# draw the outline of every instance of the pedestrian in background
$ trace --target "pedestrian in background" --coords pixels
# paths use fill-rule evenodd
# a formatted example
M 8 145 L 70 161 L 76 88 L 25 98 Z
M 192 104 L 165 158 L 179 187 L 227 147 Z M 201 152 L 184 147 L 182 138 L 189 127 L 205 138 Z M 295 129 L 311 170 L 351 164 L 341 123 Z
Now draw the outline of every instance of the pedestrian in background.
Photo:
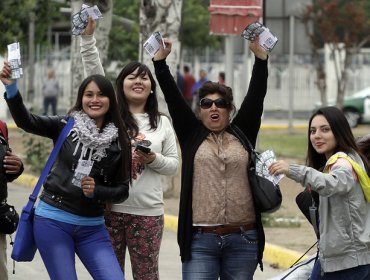
M 190 108 L 192 107 L 193 97 L 192 89 L 196 81 L 193 75 L 191 74 L 189 66 L 185 65 L 183 69 L 184 69 L 184 91 L 182 92 L 183 96 Z
M 154 280 L 159 279 L 158 261 L 164 226 L 164 209 L 162 175 L 172 175 L 176 173 L 179 161 L 175 134 L 169 118 L 158 111 L 158 103 L 156 89 L 156 83 L 152 74 L 147 66 L 139 62 L 129 62 L 121 71 L 116 80 L 118 102 L 121 107 L 122 118 L 128 129 L 133 149 L 132 166 L 132 181 L 129 198 L 122 203 L 112 205 L 111 210 L 105 213 L 106 222 L 115 251 L 123 271 L 125 270 L 126 248 L 129 252 L 133 276 L 135 280 L 149 279 Z M 89 18 L 89 23 L 81 38 L 81 51 L 84 67 L 87 74 L 91 71 L 99 71 L 100 74 L 105 74 L 101 64 L 93 35 L 95 28 L 95 22 Z M 147 153 L 142 151 L 137 148 L 141 145 L 151 150 Z
M 43 84 L 42 88 L 43 100 L 43 105 L 44 111 L 43 115 L 47 115 L 49 106 L 50 104 L 52 111 L 52 115 L 57 115 L 57 106 L 58 96 L 60 92 L 60 89 L 59 84 L 55 77 L 55 73 L 53 69 L 48 69 L 47 75 L 47 79 Z
M 9 146 L 8 135 L 8 129 L 6 123 L 0 120 L 0 209 L 3 205 L 5 208 L 7 201 L 8 194 L 7 187 L 7 182 L 11 182 L 21 175 L 24 169 L 23 164 L 21 160 L 17 155 L 13 154 Z M 0 232 L 0 278 L 3 280 L 8 280 L 7 260 L 7 256 L 6 252 L 7 248 L 6 239 L 6 234 Z
M 203 69 L 202 68 L 199 72 L 199 80 L 193 85 L 192 90 L 193 101 L 192 102 L 192 107 L 193 111 L 196 111 L 198 109 L 199 105 L 199 93 L 198 91 L 204 83 L 208 81 L 207 75 L 207 71 Z
M 184 91 L 184 78 L 180 70 L 180 65 L 177 65 L 176 74 L 176 82 L 178 87 L 183 94 Z
M 290 164 L 282 160 L 273 163 L 269 168 L 270 174 L 275 175 L 282 174 L 319 194 L 319 257 L 314 266 L 310 280 L 366 280 L 370 278 L 370 204 L 366 200 L 361 186 L 363 177 L 367 176 L 366 172 L 370 167 L 366 157 L 362 154 L 357 146 L 350 127 L 342 111 L 335 107 L 324 107 L 316 111 L 310 118 L 308 128 L 308 139 L 307 166 L 295 164 Z M 361 168 L 357 169 L 353 163 L 354 162 Z
M 225 83 L 225 72 L 221 71 L 220 73 L 219 71 L 218 80 L 219 84 L 224 85 Z
M 40 200 L 35 210 L 34 227 L 34 236 L 37 247 L 51 279 L 56 280 L 77 280 L 75 264 L 75 253 L 79 257 L 86 268 L 94 279 L 109 280 L 123 280 L 124 276 L 121 270 L 110 241 L 108 232 L 104 223 L 104 208 L 107 203 L 121 202 L 128 198 L 130 171 L 130 147 L 127 131 L 120 117 L 120 113 L 113 86 L 109 80 L 100 75 L 92 75 L 83 80 L 78 90 L 76 102 L 66 116 L 40 116 L 30 113 L 25 106 L 15 81 L 10 79 L 11 69 L 9 63 L 4 63 L 0 78 L 6 87 L 6 100 L 13 118 L 17 126 L 28 132 L 52 139 L 55 143 L 69 116 L 74 118 L 74 126 L 62 145 L 51 172 L 46 178 Z
M 264 100 L 267 89 L 267 52 L 259 45 L 258 40 L 250 44 L 250 48 L 255 55 L 255 62 L 248 92 L 235 118 L 231 118 L 235 108 L 233 101 L 232 89 L 216 82 L 204 82 L 199 89 L 199 110 L 197 115 L 188 107 L 177 87 L 165 60 L 171 51 L 172 43 L 165 38 L 166 48 L 161 47 L 153 59 L 156 76 L 167 103 L 182 152 L 182 174 L 178 231 L 178 239 L 182 264 L 182 279 L 187 280 L 207 279 L 212 280 L 252 280 L 258 263 L 262 266 L 262 258 L 265 241 L 261 215 L 255 207 L 247 173 L 249 161 L 249 153 L 242 145 L 243 140 L 237 136 L 236 127 L 241 129 L 254 147 L 260 126 Z

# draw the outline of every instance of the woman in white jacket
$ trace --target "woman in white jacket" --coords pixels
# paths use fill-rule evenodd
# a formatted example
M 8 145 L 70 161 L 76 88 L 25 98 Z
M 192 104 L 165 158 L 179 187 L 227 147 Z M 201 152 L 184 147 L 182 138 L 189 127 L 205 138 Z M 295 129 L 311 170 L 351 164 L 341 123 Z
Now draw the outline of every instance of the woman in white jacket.
M 111 210 L 105 214 L 106 222 L 117 258 L 123 271 L 125 263 L 126 246 L 129 252 L 134 280 L 150 279 L 152 280 L 159 279 L 158 260 L 164 225 L 164 207 L 162 183 L 161 175 L 172 175 L 176 173 L 179 161 L 175 134 L 169 119 L 158 111 L 158 104 L 156 92 L 156 83 L 149 68 L 145 65 L 138 62 L 131 62 L 122 69 L 116 80 L 117 96 L 123 120 L 128 129 L 133 149 L 132 168 L 132 184 L 129 191 L 129 198 L 123 203 L 112 205 Z M 95 23 L 90 17 L 88 25 L 81 37 L 81 51 L 84 68 L 87 75 L 94 73 L 105 74 L 101 64 L 93 35 L 95 28 Z M 150 149 L 150 153 L 138 149 L 142 146 Z
M 365 198 L 362 187 L 366 187 L 365 181 L 370 182 L 365 170 L 369 168 L 366 158 L 360 153 L 349 125 L 342 111 L 335 107 L 325 107 L 316 111 L 310 119 L 308 131 L 308 140 L 307 166 L 287 163 L 281 160 L 272 164 L 269 169 L 271 174 L 284 174 L 289 178 L 318 193 L 320 201 L 319 214 L 319 231 L 320 235 L 319 246 L 319 261 L 316 262 L 310 279 L 337 280 L 361 280 L 370 279 L 370 205 Z

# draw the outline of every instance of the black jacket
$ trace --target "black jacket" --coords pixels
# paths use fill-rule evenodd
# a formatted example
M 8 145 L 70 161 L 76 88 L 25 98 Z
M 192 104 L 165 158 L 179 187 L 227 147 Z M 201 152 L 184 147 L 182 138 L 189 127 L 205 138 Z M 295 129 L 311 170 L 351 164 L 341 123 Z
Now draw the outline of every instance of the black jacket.
M 128 196 L 128 179 L 123 177 L 121 150 L 119 146 L 118 139 L 106 150 L 107 156 L 101 159 L 101 161 L 95 161 L 89 176 L 95 178 L 94 198 L 89 198 L 84 195 L 81 188 L 74 186 L 72 182 L 74 170 L 77 166 L 81 151 L 80 147 L 75 155 L 73 155 L 76 147 L 76 142 L 72 142 L 72 137 L 70 134 L 64 142 L 52 168 L 44 183 L 44 190 L 40 199 L 51 205 L 77 215 L 89 217 L 94 217 L 103 215 L 105 202 L 114 203 L 118 203 L 124 201 Z M 14 98 L 6 99 L 11 113 L 16 124 L 27 132 L 50 138 L 55 142 L 66 123 L 66 117 L 56 116 L 40 116 L 30 113 L 24 106 L 21 95 L 17 94 Z
M 156 76 L 163 93 L 168 106 L 169 112 L 173 120 L 174 128 L 180 144 L 182 155 L 182 170 L 180 203 L 178 227 L 178 241 L 180 249 L 181 260 L 184 262 L 191 259 L 192 226 L 192 184 L 194 169 L 194 159 L 196 152 L 201 144 L 210 132 L 195 115 L 185 101 L 174 80 L 165 61 L 166 60 L 154 61 Z M 253 146 L 255 146 L 257 136 L 261 123 L 261 118 L 263 110 L 263 103 L 267 89 L 267 62 L 256 58 L 248 91 L 238 112 L 231 124 L 239 127 L 250 141 Z M 262 259 L 265 242 L 265 238 L 261 220 L 261 215 L 256 209 L 256 216 L 259 244 L 258 260 L 262 269 Z M 234 134 L 229 126 L 226 131 Z
M 6 200 L 7 198 L 7 182 L 11 182 L 12 181 L 21 175 L 24 169 L 22 164 L 20 171 L 16 174 L 6 174 L 3 165 L 3 161 L 7 151 L 11 151 L 7 140 L 0 130 L 0 135 L 2 136 L 0 142 L 0 203 Z M 8 129 L 5 123 L 4 123 L 7 135 L 8 135 Z

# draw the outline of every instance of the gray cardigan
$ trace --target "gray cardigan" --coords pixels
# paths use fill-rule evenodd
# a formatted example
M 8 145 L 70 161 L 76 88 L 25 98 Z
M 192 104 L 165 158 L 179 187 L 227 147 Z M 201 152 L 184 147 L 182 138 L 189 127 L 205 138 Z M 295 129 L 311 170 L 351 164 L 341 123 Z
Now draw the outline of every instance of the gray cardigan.
M 370 203 L 367 203 L 359 183 L 353 176 L 352 171 L 345 167 L 337 166 L 331 170 L 329 174 L 323 173 L 312 168 L 300 165 L 292 164 L 289 167 L 288 177 L 300 183 L 305 187 L 309 185 L 314 191 L 318 192 L 320 196 L 319 219 L 320 219 L 319 226 L 320 235 L 319 246 L 319 255 L 321 266 L 324 272 L 333 272 L 363 265 L 370 264 Z M 348 155 L 358 163 L 363 166 L 363 162 L 357 153 Z

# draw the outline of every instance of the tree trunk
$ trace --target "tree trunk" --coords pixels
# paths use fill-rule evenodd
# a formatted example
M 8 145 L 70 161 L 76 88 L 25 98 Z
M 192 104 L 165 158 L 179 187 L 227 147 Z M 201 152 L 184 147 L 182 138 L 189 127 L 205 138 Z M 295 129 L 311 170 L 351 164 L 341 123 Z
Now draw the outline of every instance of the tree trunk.
M 143 44 L 155 30 L 161 32 L 162 36 L 170 39 L 173 43 L 172 50 L 166 61 L 170 68 L 171 73 L 175 74 L 177 64 L 179 64 L 180 60 L 179 43 L 178 39 L 180 30 L 181 18 L 182 0 L 141 0 L 140 17 L 140 28 L 141 34 L 139 50 L 140 60 L 148 66 L 152 71 L 153 69 L 151 58 L 147 52 L 143 52 Z M 159 107 L 162 112 L 167 113 L 167 107 L 164 101 L 162 93 L 158 89 Z
M 154 74 L 153 64 L 150 55 L 143 50 L 143 44 L 153 32 L 158 31 L 165 37 L 169 38 L 173 44 L 171 53 L 166 60 L 170 68 L 171 72 L 175 76 L 176 67 L 180 62 L 180 43 L 178 39 L 180 31 L 181 19 L 182 0 L 141 0 L 140 15 L 140 31 L 139 60 L 148 66 Z M 167 176 L 163 176 L 163 189 L 165 193 L 165 196 L 176 196 L 179 192 L 179 176 L 180 178 L 179 171 L 176 177 L 171 178 Z M 162 93 L 159 88 L 157 88 L 159 107 L 160 111 L 168 115 L 168 110 Z
M 316 70 L 316 84 L 320 94 L 320 98 L 322 106 L 327 106 L 327 91 L 326 93 L 327 88 L 326 79 L 326 75 L 324 67 L 325 62 L 321 61 L 320 54 L 319 54 L 317 49 L 312 49 L 313 53 L 312 52 L 313 58 L 313 62 L 315 66 Z
M 309 36 L 310 40 L 310 45 L 312 58 L 314 66 L 316 70 L 316 85 L 318 89 L 320 94 L 320 98 L 322 106 L 326 106 L 327 104 L 327 91 L 326 74 L 324 65 L 325 61 L 322 61 L 320 55 L 319 50 L 319 46 L 313 32 L 314 31 L 310 31 L 311 28 L 312 30 L 311 21 L 303 21 L 305 29 L 307 36 Z
M 344 98 L 345 96 L 348 79 L 347 69 L 349 69 L 351 63 L 352 57 L 351 53 L 350 53 L 349 49 L 345 48 L 344 51 L 344 59 L 340 61 L 342 66 L 341 69 L 341 75 L 339 80 L 338 78 L 338 89 L 337 104 L 339 108 L 342 108 L 344 104 Z
M 342 108 L 344 103 L 344 99 L 346 86 L 347 82 L 347 69 L 350 65 L 350 55 L 349 51 L 346 46 L 342 43 L 333 43 L 330 47 L 334 63 L 336 76 L 337 86 L 337 94 L 336 105 L 338 108 Z
M 80 54 L 80 40 L 79 36 L 70 35 L 72 36 L 71 41 L 71 87 L 69 101 L 69 106 L 72 107 L 75 103 L 78 90 L 81 83 L 84 78 L 84 74 L 81 55 Z M 83 0 L 71 0 L 72 15 L 73 15 L 79 12 L 83 3 Z

